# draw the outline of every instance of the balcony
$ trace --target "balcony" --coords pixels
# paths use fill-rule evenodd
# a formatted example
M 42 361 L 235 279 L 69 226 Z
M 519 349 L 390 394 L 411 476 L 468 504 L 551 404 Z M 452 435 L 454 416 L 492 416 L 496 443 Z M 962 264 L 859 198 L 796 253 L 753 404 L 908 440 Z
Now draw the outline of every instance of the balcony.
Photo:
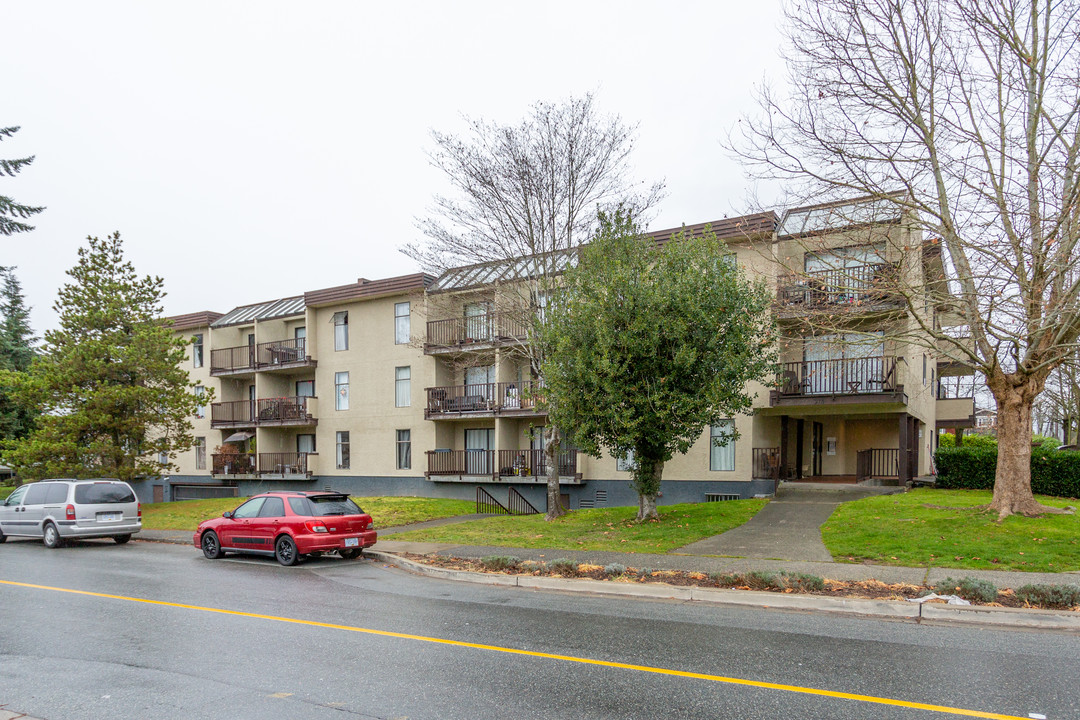
M 211 350 L 210 375 L 215 376 L 230 376 L 250 374 L 256 371 L 280 371 L 313 368 L 317 366 L 317 361 L 311 359 L 306 353 L 306 340 L 302 338 Z
M 975 426 L 975 389 L 974 378 L 962 376 L 939 377 L 937 397 L 935 404 L 936 428 L 967 428 Z
M 899 481 L 900 450 L 895 448 L 882 449 L 876 448 L 858 451 L 856 455 L 856 481 L 861 482 L 866 480 L 881 479 Z
M 543 450 L 523 450 L 442 450 L 426 451 L 427 469 L 425 475 L 428 479 L 445 482 L 508 482 L 541 484 L 546 483 L 548 468 Z M 557 460 L 559 467 L 560 484 L 581 484 L 581 475 L 578 471 L 578 451 L 572 450 L 558 453 Z
M 855 403 L 908 402 L 902 386 L 898 381 L 897 356 L 878 356 L 876 357 L 836 359 L 784 363 L 776 380 L 776 389 L 770 393 L 771 406 L 786 405 L 811 405 L 825 403 Z
M 832 268 L 785 275 L 778 278 L 777 298 L 783 312 L 791 314 L 801 313 L 808 310 L 835 311 L 846 309 L 873 309 L 885 306 L 895 307 L 902 304 L 903 298 L 890 289 L 895 286 L 899 269 L 895 263 L 874 263 L 842 268 Z
M 515 312 L 491 312 L 478 315 L 428 321 L 426 327 L 425 353 L 431 354 L 487 348 L 500 344 L 524 341 L 528 336 L 528 325 L 526 317 L 521 311 Z
M 256 401 L 249 400 L 215 403 L 211 404 L 211 427 L 217 429 L 286 426 L 317 426 L 317 398 L 303 396 L 260 399 Z
M 236 453 L 212 455 L 212 472 L 215 477 L 232 478 L 255 478 L 310 479 L 316 470 L 317 453 L 283 452 L 279 453 Z
M 427 401 L 425 409 L 425 419 L 450 419 L 462 417 L 525 416 L 541 414 L 537 407 L 542 398 L 542 385 L 533 381 L 488 383 L 426 388 Z

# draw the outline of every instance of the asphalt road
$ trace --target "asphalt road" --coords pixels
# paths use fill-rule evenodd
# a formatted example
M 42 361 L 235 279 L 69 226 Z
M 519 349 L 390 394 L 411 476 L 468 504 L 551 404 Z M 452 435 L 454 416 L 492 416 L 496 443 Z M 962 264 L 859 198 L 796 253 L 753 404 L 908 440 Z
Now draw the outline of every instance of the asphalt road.
M 0 547 L 0 706 L 50 720 L 149 718 L 443 718 L 852 718 L 1021 717 L 1080 718 L 1080 638 L 1072 634 L 932 625 L 773 610 L 703 606 L 685 602 L 627 600 L 456 583 L 414 576 L 370 560 L 346 561 L 329 556 L 289 569 L 259 558 L 207 561 L 194 548 L 136 542 L 123 546 L 97 540 L 49 552 L 38 543 L 10 540 Z

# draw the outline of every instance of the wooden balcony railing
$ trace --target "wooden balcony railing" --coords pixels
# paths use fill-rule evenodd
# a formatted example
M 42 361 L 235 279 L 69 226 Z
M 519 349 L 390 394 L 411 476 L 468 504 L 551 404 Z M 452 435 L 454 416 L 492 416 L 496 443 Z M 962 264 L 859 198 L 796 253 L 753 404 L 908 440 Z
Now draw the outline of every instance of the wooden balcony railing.
M 777 379 L 777 386 L 781 396 L 832 395 L 851 395 L 892 392 L 897 388 L 897 359 L 894 355 L 873 357 L 795 362 L 782 364 L 780 374 Z
M 258 467 L 260 474 L 306 474 L 308 470 L 308 452 L 275 452 L 273 453 L 258 453 Z
M 547 457 L 543 450 L 529 449 L 525 450 L 499 450 L 499 475 L 503 477 L 524 476 L 546 477 L 548 473 L 548 464 Z M 577 450 L 570 450 L 557 453 L 558 472 L 559 476 L 572 476 L 577 474 Z
M 212 349 L 210 355 L 210 370 L 211 374 L 244 370 L 254 370 L 256 366 L 256 348 L 252 344 L 238 347 Z
M 284 340 L 262 343 L 258 344 L 255 359 L 257 367 L 275 366 L 293 363 L 308 362 L 309 360 L 306 354 L 306 341 L 303 337 L 295 339 Z
M 781 476 L 780 467 L 780 447 L 773 447 L 771 448 L 752 448 L 752 477 L 755 479 L 766 479 L 779 480 Z
M 304 396 L 258 399 L 257 404 L 257 419 L 259 424 L 279 424 L 301 422 L 305 422 L 312 419 L 308 411 L 308 397 Z
M 429 418 L 434 416 L 469 413 L 496 413 L 535 410 L 542 397 L 543 386 L 539 382 L 529 381 L 516 382 L 488 383 L 454 386 L 447 386 L 426 388 L 427 403 L 424 417 Z
M 211 427 L 217 426 L 240 424 L 254 425 L 254 412 L 255 402 L 249 400 L 211 403 Z
M 857 452 L 856 475 L 857 481 L 875 478 L 899 478 L 899 466 L 900 450 L 895 448 L 887 449 L 874 448 Z
M 231 453 L 227 454 L 212 454 L 212 473 L 216 475 L 252 475 L 256 473 L 256 459 L 254 453 Z
M 426 345 L 434 347 L 450 347 L 475 343 L 486 343 L 509 340 L 518 340 L 528 336 L 528 326 L 526 316 L 520 312 L 505 311 L 487 313 L 471 316 L 427 321 Z
M 426 452 L 428 475 L 494 475 L 495 467 L 495 450 L 435 450 Z
M 898 300 L 899 296 L 889 289 L 895 285 L 899 270 L 897 265 L 890 263 L 874 263 L 849 267 L 825 269 L 781 276 L 778 280 L 778 299 L 782 305 L 812 307 L 847 305 L 871 305 Z

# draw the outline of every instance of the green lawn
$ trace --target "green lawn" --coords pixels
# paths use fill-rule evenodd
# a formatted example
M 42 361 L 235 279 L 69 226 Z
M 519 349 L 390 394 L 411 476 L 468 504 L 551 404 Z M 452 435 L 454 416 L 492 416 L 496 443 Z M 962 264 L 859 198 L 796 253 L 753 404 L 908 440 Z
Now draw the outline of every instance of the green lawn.
M 766 504 L 767 500 L 740 500 L 734 501 L 672 505 L 659 507 L 660 521 L 635 523 L 636 507 L 583 510 L 576 510 L 553 522 L 546 522 L 542 515 L 497 517 L 451 525 L 411 531 L 393 536 L 393 540 L 440 542 L 460 544 L 577 550 L 603 550 L 627 552 L 663 553 L 741 525 L 750 519 Z
M 474 501 L 405 497 L 359 497 L 354 499 L 364 511 L 372 515 L 376 528 L 398 526 L 433 519 L 475 513 Z M 219 516 L 225 511 L 234 509 L 247 498 L 221 498 L 149 504 L 143 505 L 143 528 L 157 530 L 194 530 L 200 521 Z
M 12 486 L 0 486 L 0 500 L 4 500 L 16 489 Z
M 869 561 L 888 565 L 1055 572 L 1080 570 L 1080 515 L 1051 515 L 1040 518 L 1010 517 L 998 525 L 995 513 L 981 512 L 972 506 L 988 504 L 992 498 L 989 491 L 919 489 L 900 495 L 880 496 L 842 504 L 822 527 L 823 542 L 837 561 L 858 562 Z M 1074 500 L 1038 496 L 1040 503 L 1060 507 L 1079 504 Z M 925 505 L 941 506 L 946 509 L 925 507 Z

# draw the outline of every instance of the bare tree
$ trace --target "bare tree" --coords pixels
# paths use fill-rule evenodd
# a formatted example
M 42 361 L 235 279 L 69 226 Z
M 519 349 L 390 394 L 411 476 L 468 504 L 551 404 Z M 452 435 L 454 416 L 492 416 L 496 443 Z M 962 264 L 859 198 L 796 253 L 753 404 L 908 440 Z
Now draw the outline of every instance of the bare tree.
M 918 284 L 905 285 L 900 272 L 893 290 L 904 298 L 914 321 L 905 338 L 972 367 L 982 375 L 998 407 L 999 453 L 992 509 L 1002 517 L 1015 513 L 1031 516 L 1054 511 L 1036 502 L 1030 490 L 1030 440 L 1033 403 L 1053 370 L 1075 348 L 1080 330 L 1080 201 L 1078 154 L 1080 147 L 1080 20 L 1077 0 L 820 0 L 791 4 L 785 13 L 789 80 L 785 93 L 764 87 L 759 94 L 761 115 L 743 120 L 729 147 L 748 162 L 755 177 L 784 180 L 795 193 L 824 199 L 863 194 L 893 208 L 918 230 L 922 240 L 942 245 L 937 277 L 920 276 Z M 950 316 L 967 328 L 967 338 L 935 320 Z
M 517 126 L 470 118 L 465 136 L 432 131 L 434 150 L 428 155 L 433 166 L 442 171 L 455 193 L 451 196 L 436 196 L 428 215 L 416 221 L 426 240 L 404 246 L 401 251 L 418 262 L 424 270 L 438 274 L 457 266 L 490 263 L 489 283 L 514 286 L 517 292 L 508 294 L 520 314 L 528 337 L 507 351 L 520 357 L 539 380 L 544 351 L 540 342 L 538 318 L 559 274 L 572 259 L 572 250 L 588 240 L 598 225 L 598 210 L 622 205 L 640 219 L 661 200 L 664 184 L 645 185 L 630 180 L 630 160 L 637 129 L 616 116 L 600 114 L 591 93 L 556 104 L 539 101 Z M 548 472 L 548 520 L 561 515 L 558 479 L 559 433 L 550 424 L 544 429 Z

